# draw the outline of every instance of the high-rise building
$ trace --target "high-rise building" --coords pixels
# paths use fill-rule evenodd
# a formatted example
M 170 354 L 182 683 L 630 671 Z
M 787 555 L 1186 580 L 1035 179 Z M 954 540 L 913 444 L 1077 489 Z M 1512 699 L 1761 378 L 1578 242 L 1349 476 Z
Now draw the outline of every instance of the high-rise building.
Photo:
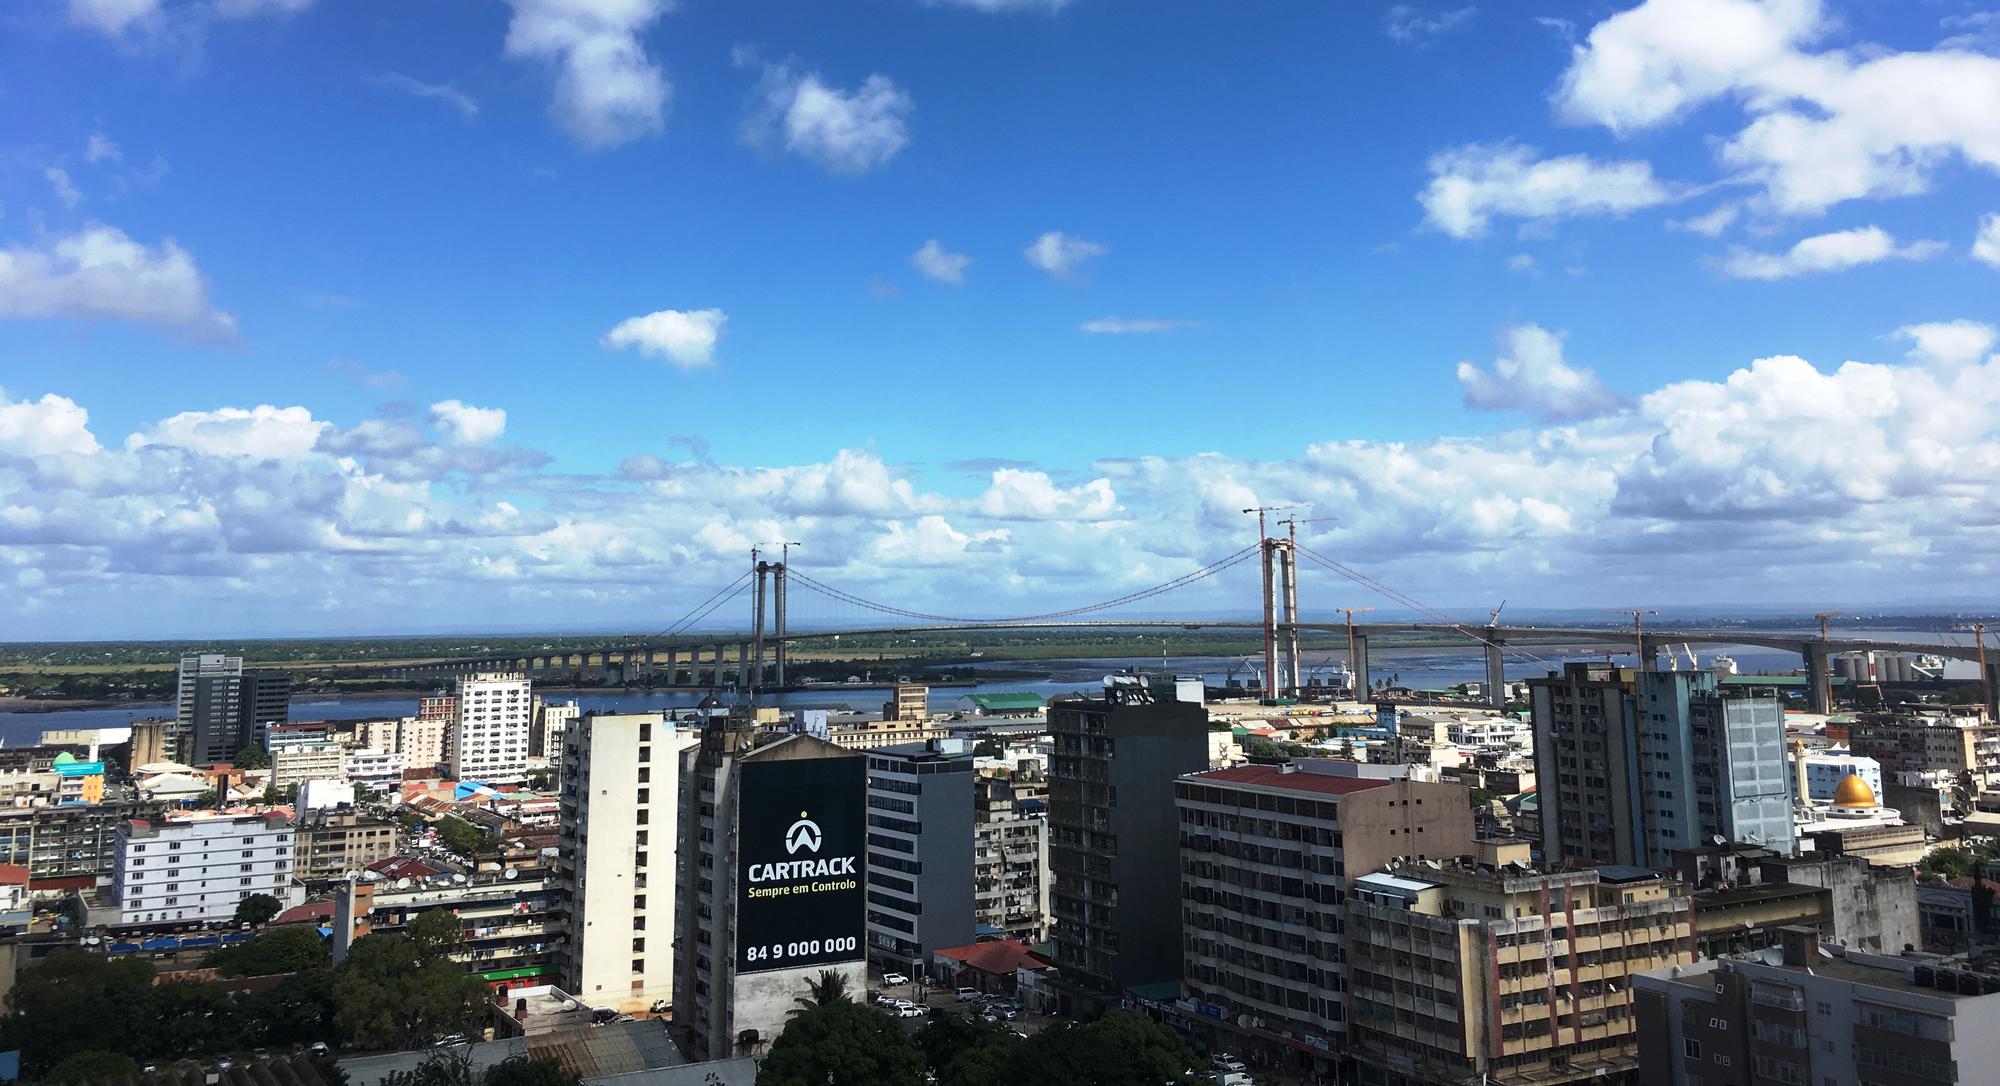
M 675 882 L 674 1032 L 684 1051 L 693 1061 L 759 1054 L 781 1031 L 807 984 L 828 970 L 844 976 L 855 993 L 866 984 L 867 758 L 806 734 L 762 734 L 745 718 L 710 717 L 698 745 L 681 754 L 679 839 Z
M 1766 958 L 1707 960 L 1635 976 L 1640 1086 L 1909 1086 L 1992 1082 L 2000 1051 L 2000 976 L 1951 962 L 1869 954 L 1837 946 L 1820 947 L 1811 928 L 1785 929 L 1782 950 Z
M 2000 724 L 1990 723 L 1980 717 L 1948 709 L 1906 708 L 1891 712 L 1861 714 L 1849 727 L 1851 753 L 1875 759 L 1884 773 L 1898 779 L 1907 774 L 1946 775 L 1971 774 L 1983 785 L 2000 767 Z
M 1066 1012 L 1110 1004 L 1132 985 L 1178 980 L 1181 972 L 1179 841 L 1175 832 L 1175 778 L 1208 768 L 1208 715 L 1203 705 L 1154 700 L 1145 686 L 1121 681 L 1107 684 L 1102 698 L 1057 700 L 1047 710 L 1053 740 L 1049 818 L 1054 952 L 1064 983 L 1054 992 L 1058 1007 Z
M 1329 1077 L 1347 1029 L 1346 945 L 1343 935 L 1345 900 L 1354 880 L 1394 859 L 1416 861 L 1472 855 L 1475 823 L 1464 786 L 1352 774 L 1352 764 L 1324 758 L 1280 766 L 1250 765 L 1187 775 L 1176 784 L 1180 840 L 1184 991 L 1215 1024 L 1214 1047 L 1260 1056 L 1265 1066 L 1285 1067 L 1307 1076 Z
M 674 997 L 674 876 L 679 835 L 679 785 L 682 752 L 699 741 L 699 734 L 656 713 L 589 714 L 566 727 L 562 737 L 557 883 L 563 897 L 567 939 L 563 952 L 563 989 L 595 1006 L 638 1011 Z
M 1781 707 L 1774 698 L 1724 696 L 1711 672 L 1634 672 L 1599 664 L 1569 663 L 1562 672 L 1529 681 L 1544 859 L 1553 865 L 1565 862 L 1669 866 L 1674 852 L 1722 837 L 1789 853 L 1795 849 Z
M 933 951 L 970 944 L 975 937 L 973 757 L 969 741 L 949 739 L 876 748 L 867 752 L 868 855 L 867 910 L 868 959 L 882 971 L 926 975 Z
M 900 722 L 921 722 L 929 720 L 928 699 L 928 688 L 925 684 L 909 683 L 896 683 L 892 689 L 892 696 L 884 705 L 883 717 L 885 721 Z
M 564 751 L 564 737 L 566 728 L 580 718 L 582 711 L 577 702 L 547 702 L 535 698 L 534 719 L 530 739 L 530 756 L 544 759 L 553 764 L 560 761 Z
M 281 793 L 300 786 L 311 780 L 346 781 L 346 750 L 339 742 L 331 740 L 284 745 L 271 753 L 270 785 Z
M 1473 858 L 1403 865 L 1357 878 L 1348 903 L 1345 938 L 1351 1005 L 1348 1053 L 1355 1058 L 1361 1086 L 1532 1086 L 1626 1080 L 1637 1064 L 1632 974 L 1693 961 L 1689 898 L 1679 885 L 1650 870 L 1618 864 L 1581 871 L 1535 870 L 1525 842 L 1481 842 Z
M 396 855 L 400 846 L 401 826 L 393 820 L 361 814 L 351 809 L 300 811 L 294 817 L 295 830 L 294 876 L 301 881 L 342 878 L 360 872 L 369 865 Z
M 256 893 L 272 896 L 290 905 L 299 899 L 293 880 L 294 829 L 285 813 L 269 813 L 126 821 L 120 831 L 112 877 L 112 895 L 120 909 L 120 923 L 131 925 L 229 920 L 242 900 Z
M 455 695 L 457 718 L 449 745 L 449 775 L 456 780 L 489 783 L 517 783 L 527 779 L 532 696 L 529 679 L 523 674 L 485 673 L 459 678 Z
M 179 667 L 176 718 L 170 757 L 197 766 L 229 761 L 243 747 L 259 741 L 260 728 L 289 720 L 290 673 L 244 668 L 242 658 L 213 654 L 182 657 Z
M 1032 945 L 1047 940 L 1050 879 L 1047 810 L 1047 778 L 1039 759 L 1021 759 L 1010 768 L 978 771 L 974 780 L 974 902 L 976 923 L 1003 932 L 1003 937 Z
M 429 770 L 447 763 L 451 735 L 455 727 L 455 698 L 423 699 L 451 703 L 453 715 L 443 716 L 420 713 L 416 716 L 363 722 L 356 727 L 357 745 L 365 749 L 399 754 L 406 768 Z

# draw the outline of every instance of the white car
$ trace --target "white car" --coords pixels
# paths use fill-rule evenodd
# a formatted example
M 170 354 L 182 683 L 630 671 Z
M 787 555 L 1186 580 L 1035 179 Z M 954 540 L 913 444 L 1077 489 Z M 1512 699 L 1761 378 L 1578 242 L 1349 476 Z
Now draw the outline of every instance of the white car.
M 904 1018 L 923 1017 L 929 1013 L 926 1007 L 915 1005 L 910 1005 L 899 1008 L 898 1014 Z
M 905 1012 L 920 1007 L 914 1001 L 906 999 L 895 999 L 890 1005 L 900 1012 Z
M 1215 1055 L 1212 1062 L 1214 1068 L 1220 1071 L 1241 1073 L 1247 1071 L 1247 1065 L 1229 1054 L 1224 1053 Z
M 973 1002 L 982 999 L 982 993 L 972 987 L 958 987 L 956 991 L 956 997 L 959 1002 Z
M 892 987 L 906 985 L 910 983 L 909 978 L 903 974 L 897 973 L 885 973 L 882 978 L 882 984 L 888 987 Z

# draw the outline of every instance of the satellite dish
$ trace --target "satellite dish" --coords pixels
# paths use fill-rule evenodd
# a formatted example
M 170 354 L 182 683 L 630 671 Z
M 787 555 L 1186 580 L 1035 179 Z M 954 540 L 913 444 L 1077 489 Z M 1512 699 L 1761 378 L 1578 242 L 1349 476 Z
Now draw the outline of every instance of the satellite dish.
M 397 879 L 395 886 L 396 889 L 408 889 L 412 884 L 412 880 L 406 877 Z
M 517 878 L 519 874 L 518 869 L 510 867 L 503 872 L 503 879 L 512 880 Z
M 454 873 L 451 877 L 451 881 L 455 884 L 463 884 L 467 881 L 467 877 L 462 873 Z

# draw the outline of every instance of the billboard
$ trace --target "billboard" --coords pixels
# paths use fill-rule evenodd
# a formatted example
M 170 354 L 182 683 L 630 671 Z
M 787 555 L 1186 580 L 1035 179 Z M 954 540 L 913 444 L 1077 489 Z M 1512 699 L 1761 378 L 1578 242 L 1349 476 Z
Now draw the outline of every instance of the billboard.
M 866 757 L 853 756 L 742 763 L 739 780 L 736 971 L 746 973 L 851 961 L 863 956 L 866 880 Z

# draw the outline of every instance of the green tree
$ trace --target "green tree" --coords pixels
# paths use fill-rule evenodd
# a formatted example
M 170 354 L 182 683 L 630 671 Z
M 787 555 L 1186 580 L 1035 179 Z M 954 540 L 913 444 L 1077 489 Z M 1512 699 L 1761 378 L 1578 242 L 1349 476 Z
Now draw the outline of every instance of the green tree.
M 268 894 L 254 893 L 241 900 L 235 910 L 233 920 L 237 925 L 247 924 L 257 928 L 268 923 L 282 911 L 283 903 L 279 898 Z
M 897 1020 L 878 1010 L 848 1001 L 820 1006 L 792 1018 L 768 1052 L 756 1075 L 757 1086 L 923 1086 L 924 1062 L 920 1051 Z
M 240 748 L 231 761 L 236 768 L 249 770 L 270 768 L 271 760 L 265 748 L 253 745 Z
M 86 1050 L 69 1055 L 56 1064 L 38 1080 L 40 1086 L 97 1086 L 101 1083 L 136 1079 L 140 1068 L 130 1057 L 121 1052 L 98 1050 Z
M 342 1035 L 353 1045 L 366 1048 L 385 1048 L 421 1045 L 438 1035 L 470 1029 L 484 1016 L 488 990 L 480 979 L 467 976 L 462 965 L 448 956 L 463 945 L 457 919 L 442 909 L 420 914 L 400 932 L 372 934 L 355 942 L 346 960 L 335 971 L 332 996 L 335 1022 Z
M 471 823 L 455 816 L 446 815 L 435 824 L 442 842 L 453 851 L 469 857 L 478 855 L 491 846 L 491 838 L 487 833 Z
M 956 1014 L 933 1016 L 917 1033 L 915 1040 L 939 1086 L 997 1086 L 1004 1082 L 1020 1040 L 1009 1028 Z
M 153 1017 L 153 968 L 146 960 L 114 959 L 77 948 L 58 949 L 33 968 L 22 969 L 6 999 L 10 1013 L 0 1021 L 0 1049 L 20 1049 L 24 1078 L 35 1079 L 72 1054 L 90 1051 L 108 1051 L 144 1056 L 135 1027 Z
M 1068 1024 L 1043 1030 L 1018 1047 L 1009 1069 L 1010 1082 L 1062 1082 L 1088 1086 L 1154 1086 L 1192 1083 L 1186 1071 L 1194 1065 L 1194 1058 L 1178 1035 L 1147 1017 L 1116 1011 L 1088 1024 Z
M 1005 750 L 1004 746 L 996 740 L 989 738 L 978 741 L 973 750 L 974 757 L 982 757 L 995 758 L 1004 756 Z
M 805 994 L 795 997 L 796 1005 L 787 1015 L 794 1016 L 838 1003 L 850 1002 L 849 983 L 847 975 L 831 970 L 823 970 L 815 980 L 808 981 Z
M 450 1048 L 433 1050 L 416 1068 L 408 1071 L 392 1071 L 383 1077 L 380 1086 L 481 1086 L 481 1076 L 474 1070 L 469 1046 L 455 1046 Z
M 1494 793 L 1484 788 L 1476 787 L 1468 790 L 1468 797 L 1471 807 L 1476 811 L 1486 809 L 1496 797 Z
M 216 968 L 225 976 L 265 976 L 294 973 L 326 966 L 330 960 L 330 948 L 327 939 L 321 936 L 315 926 L 308 924 L 289 924 L 267 930 L 247 942 L 213 952 L 205 964 Z
M 1956 846 L 1948 846 L 1935 849 L 1923 858 L 1919 866 L 1923 872 L 1949 879 L 1972 874 L 1977 864 L 1975 856 L 1967 849 Z
M 338 1036 L 333 997 L 334 978 L 331 969 L 315 968 L 288 976 L 275 987 L 252 997 L 248 1012 L 261 1025 L 263 1042 L 273 1045 L 310 1044 L 317 1041 L 332 1041 Z

